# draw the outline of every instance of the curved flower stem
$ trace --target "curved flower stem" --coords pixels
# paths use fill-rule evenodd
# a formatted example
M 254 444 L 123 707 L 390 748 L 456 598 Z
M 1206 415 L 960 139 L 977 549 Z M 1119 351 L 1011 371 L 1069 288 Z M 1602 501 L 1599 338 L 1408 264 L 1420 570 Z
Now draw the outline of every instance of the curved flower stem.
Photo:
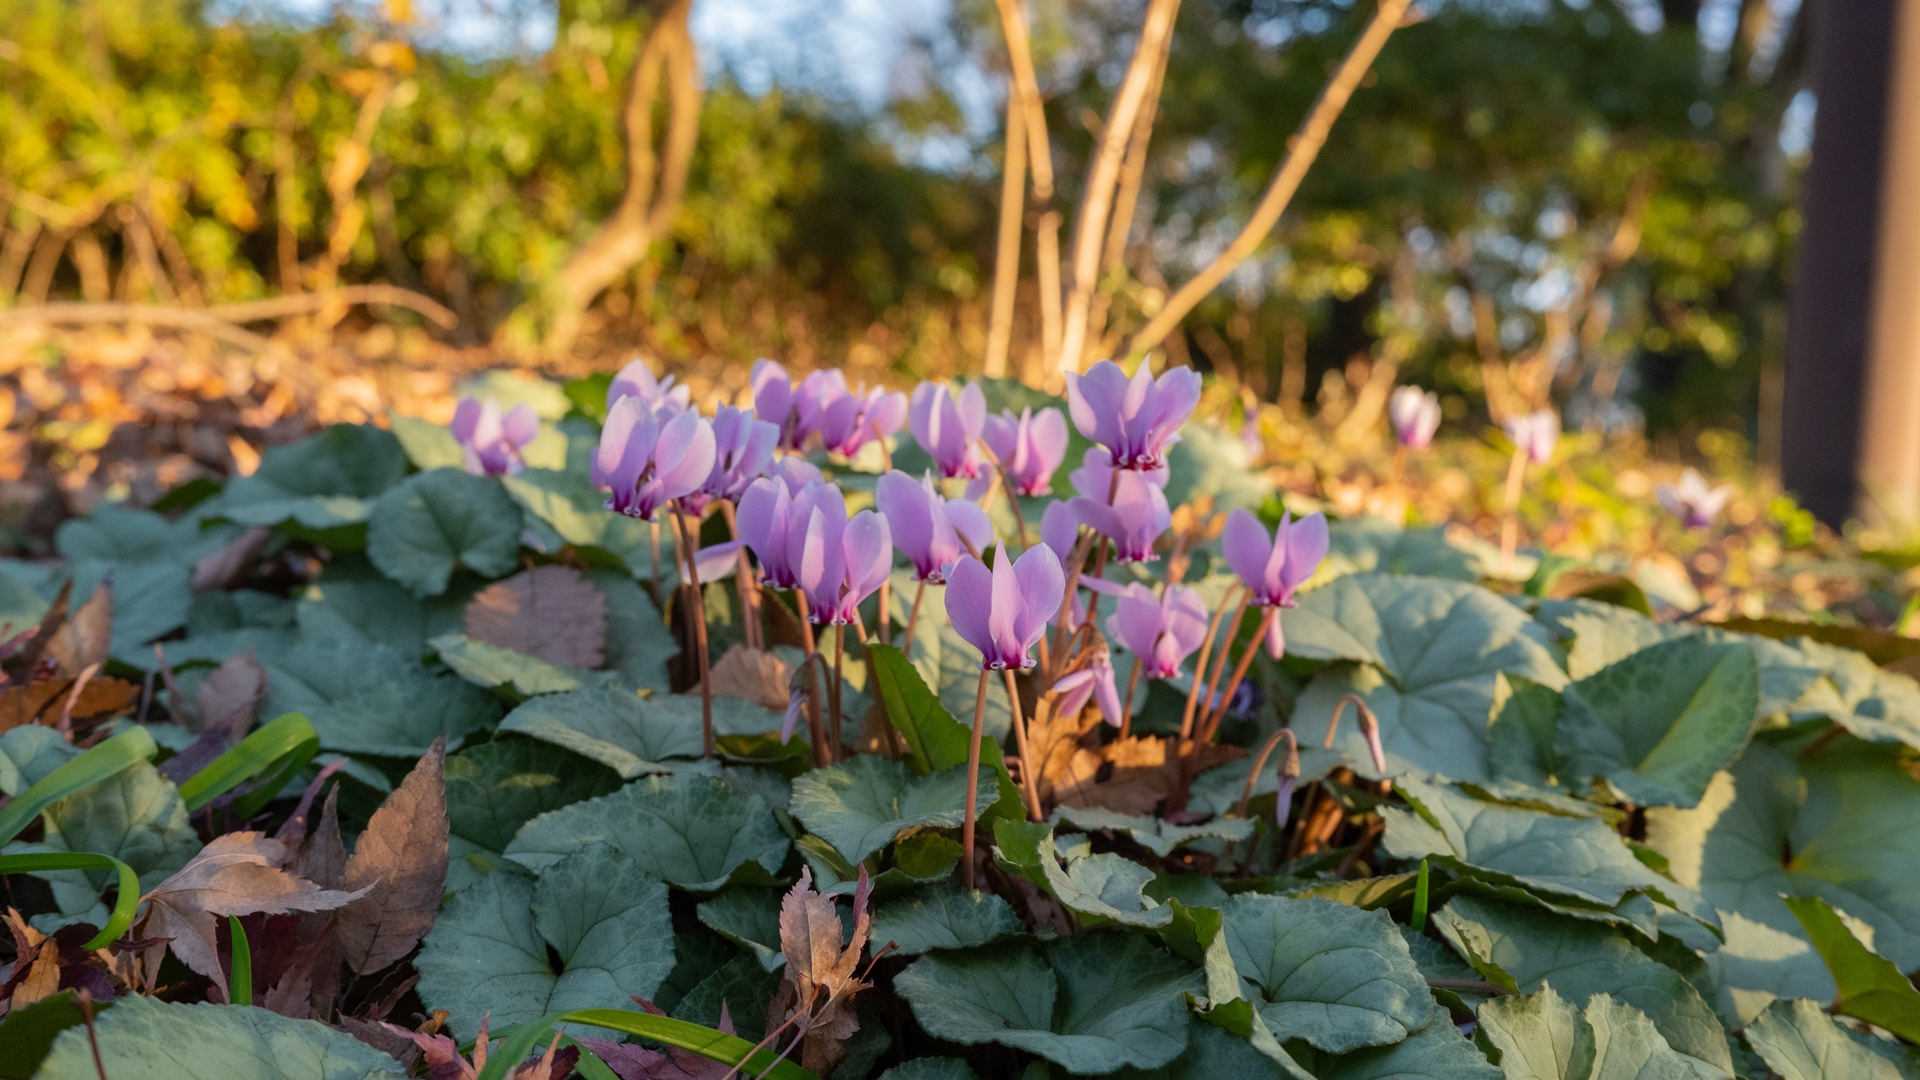
M 1245 818 L 1254 786 L 1261 771 L 1283 738 L 1294 748 L 1292 752 L 1297 753 L 1297 743 L 1295 735 L 1290 728 L 1281 728 L 1266 740 L 1256 757 L 1245 781 L 1241 794 L 1234 807 L 1233 816 Z
M 1280 609 L 1276 606 L 1264 607 L 1261 620 L 1255 636 L 1246 644 L 1229 683 L 1213 707 L 1199 741 L 1204 742 L 1211 741 L 1223 719 L 1229 704 L 1246 676 L 1254 656 L 1261 647 L 1273 619 L 1278 617 Z
M 695 542 L 679 500 L 675 500 L 673 512 L 681 539 L 681 547 L 687 575 L 686 595 L 693 627 L 702 701 L 703 755 L 711 759 L 715 753 L 715 737 L 712 718 L 712 698 L 707 628 L 704 613 L 704 601 L 698 576 Z
M 1366 708 L 1366 703 L 1360 695 L 1353 693 L 1347 693 L 1338 700 L 1330 718 L 1328 727 L 1323 742 L 1323 748 L 1328 749 L 1333 748 L 1339 722 L 1346 705 L 1351 701 L 1359 708 Z
M 1123 740 L 1131 737 L 1132 703 L 1138 686 L 1143 665 L 1143 659 L 1136 655 L 1129 678 L 1126 693 L 1122 700 L 1122 715 L 1118 738 Z
M 902 654 L 909 656 L 918 616 L 924 596 L 927 582 L 923 579 L 916 583 L 916 587 L 906 624 L 904 637 L 901 649 Z
M 1509 577 L 1513 575 L 1518 535 L 1518 508 L 1524 477 L 1527 455 L 1523 449 L 1516 448 L 1510 463 L 1505 486 L 1501 544 L 1501 574 Z
M 832 679 L 829 688 L 832 712 L 831 749 L 833 760 L 844 760 L 842 724 L 842 676 L 845 645 L 845 625 L 836 622 L 833 627 L 835 652 Z
M 877 620 L 875 635 L 882 644 L 890 643 L 890 592 L 891 566 L 889 566 L 888 576 L 882 579 L 878 591 L 876 614 Z M 861 641 L 865 644 L 864 633 Z
M 1028 735 L 1014 670 L 1006 667 L 1003 671 L 1005 685 L 1009 698 L 1012 724 L 1020 756 L 1022 787 L 1027 799 L 1030 820 L 1037 822 L 1044 820 L 1037 787 L 1037 767 L 1030 754 Z
M 1220 647 L 1206 692 L 1203 706 L 1196 715 L 1203 718 L 1210 715 L 1213 709 L 1222 674 L 1231 653 L 1231 649 L 1252 594 L 1250 588 L 1239 602 L 1229 623 L 1223 624 L 1223 635 L 1218 641 Z M 1206 722 L 1202 719 L 1199 738 L 1204 742 Z
M 978 796 L 977 783 L 980 762 L 986 698 L 990 671 L 982 667 L 976 695 L 976 705 L 969 747 L 965 801 L 965 815 L 962 828 L 962 842 L 961 877 L 963 886 L 968 889 L 975 888 L 975 840 Z
M 809 686 L 807 715 L 809 732 L 815 767 L 821 768 L 831 764 L 821 705 L 818 681 Z M 804 662 L 820 659 L 824 669 L 824 659 L 819 657 L 808 605 L 804 591 L 796 588 L 793 593 L 800 619 L 806 656 Z
M 736 588 L 741 603 L 746 644 L 750 649 L 765 649 L 764 632 L 760 616 L 760 600 L 758 583 L 754 576 L 747 551 L 743 546 L 736 555 Z M 738 541 L 739 537 L 735 506 L 731 500 L 719 500 L 718 504 L 729 529 L 729 535 Z
M 1217 640 L 1218 632 L 1226 613 L 1233 589 L 1240 587 L 1236 585 L 1230 587 L 1213 615 L 1196 657 L 1193 677 L 1185 705 L 1181 729 L 1181 739 L 1191 737 L 1192 726 L 1200 691 L 1212 649 Z

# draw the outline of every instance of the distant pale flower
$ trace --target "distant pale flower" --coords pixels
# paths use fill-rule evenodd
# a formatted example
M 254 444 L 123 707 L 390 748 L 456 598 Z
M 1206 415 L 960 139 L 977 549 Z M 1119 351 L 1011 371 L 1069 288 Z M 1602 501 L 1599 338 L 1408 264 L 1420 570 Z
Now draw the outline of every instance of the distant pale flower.
M 1424 449 L 1430 444 L 1441 420 L 1441 410 L 1438 395 L 1410 386 L 1401 386 L 1394 391 L 1389 400 L 1388 413 L 1391 424 L 1400 443 L 1412 449 Z
M 876 506 L 888 523 L 893 544 L 914 566 L 916 580 L 937 584 L 945 584 L 947 568 L 967 552 L 966 543 L 979 552 L 994 538 L 990 519 L 978 505 L 965 500 L 946 500 L 940 495 L 929 476 L 917 481 L 897 469 L 882 476 L 876 485 Z
M 1168 368 L 1156 382 L 1144 362 L 1130 381 L 1119 366 L 1105 359 L 1094 364 L 1085 374 L 1066 373 L 1069 410 L 1076 428 L 1086 437 L 1107 448 L 1112 465 L 1125 469 L 1152 469 L 1164 465 L 1166 449 L 1180 440 L 1179 429 L 1192 414 L 1201 393 L 1201 377 L 1189 367 Z
M 950 621 L 958 635 L 981 652 L 983 670 L 1024 669 L 1032 665 L 1030 650 L 1045 632 L 1045 627 L 1056 615 L 1064 594 L 1064 575 L 1057 557 L 1044 544 L 1029 549 L 1016 561 L 1008 557 L 1003 543 L 997 547 L 993 570 L 971 557 L 961 558 L 950 573 L 945 602 Z
M 483 401 L 464 396 L 457 406 L 451 429 L 456 440 L 463 448 L 467 471 L 476 475 L 501 476 L 516 473 L 525 466 L 520 451 L 538 435 L 539 421 L 531 406 L 519 404 L 503 416 L 496 400 L 489 395 Z
M 1249 603 L 1258 606 L 1295 607 L 1295 590 L 1310 578 L 1328 550 L 1329 538 L 1326 520 L 1320 512 L 1295 520 L 1286 512 L 1272 538 L 1247 510 L 1236 508 L 1230 513 L 1221 538 L 1224 559 L 1249 590 Z M 1269 655 L 1277 660 L 1284 651 L 1284 637 L 1279 617 L 1269 619 L 1266 644 Z
M 1023 496 L 1041 496 L 1049 494 L 1051 478 L 1064 459 L 1068 444 L 1068 433 L 1065 419 L 1057 408 L 1044 408 L 1036 416 L 1029 407 L 1016 418 L 1010 410 L 986 419 L 982 437 L 1005 470 L 1016 493 Z
M 711 473 L 716 455 L 714 432 L 705 419 L 692 412 L 683 412 L 661 421 L 639 396 L 629 395 L 612 404 L 590 472 L 594 485 L 610 492 L 605 508 L 650 521 L 661 506 L 695 492 Z
M 1510 419 L 1505 424 L 1506 434 L 1516 447 L 1536 464 L 1544 464 L 1550 460 L 1561 431 L 1558 414 L 1550 409 L 1542 409 L 1532 413 Z
M 775 424 L 780 431 L 780 445 L 792 448 L 796 440 L 794 436 L 796 424 L 793 389 L 790 378 L 782 365 L 774 361 L 763 358 L 756 361 L 751 372 L 750 383 L 754 400 L 754 410 L 758 419 Z
M 1121 701 L 1110 656 L 1103 647 L 1095 655 L 1091 665 L 1059 678 L 1052 688 L 1062 694 L 1055 715 L 1068 717 L 1077 716 L 1090 700 L 1096 701 L 1106 722 L 1117 727 L 1124 722 L 1126 706 Z
M 774 461 L 767 474 L 783 483 L 791 495 L 808 485 L 825 482 L 823 476 L 818 467 L 798 456 L 787 456 Z
M 886 519 L 868 509 L 847 520 L 842 502 L 823 499 L 810 508 L 804 520 L 795 520 L 789 533 L 787 560 L 808 600 L 808 618 L 816 624 L 847 625 L 856 621 L 858 604 L 875 591 L 886 578 L 892 567 L 892 546 Z
M 1165 483 L 1166 469 L 1143 471 L 1117 470 L 1106 464 L 1099 450 L 1090 450 L 1082 468 L 1074 471 L 1072 478 L 1081 495 L 1068 503 L 1078 521 L 1114 541 L 1116 559 L 1121 562 L 1150 561 L 1157 559 L 1152 545 L 1171 524 L 1171 510 L 1160 484 Z
M 1703 477 L 1696 469 L 1689 467 L 1684 470 L 1678 485 L 1660 485 L 1656 490 L 1656 496 L 1661 506 L 1678 518 L 1686 528 L 1706 528 L 1714 522 L 1734 492 L 1732 485 L 1723 485 L 1710 489 Z
M 672 375 L 656 380 L 644 358 L 636 357 L 622 368 L 613 378 L 608 388 L 607 405 L 610 412 L 616 402 L 628 397 L 637 397 L 656 413 L 672 415 L 688 411 L 690 404 L 690 387 L 676 384 Z
M 713 499 L 738 500 L 751 482 L 766 474 L 772 463 L 772 455 L 780 433 L 775 425 L 755 419 L 751 412 L 729 406 L 720 406 L 711 422 L 716 445 L 716 455 L 712 470 L 698 491 L 688 497 L 688 507 L 697 515 L 703 511 L 707 502 Z
M 943 477 L 963 476 L 971 479 L 979 473 L 980 457 L 976 443 L 982 432 L 986 419 L 984 395 L 978 384 L 968 384 L 957 393 L 946 383 L 922 382 L 913 392 L 909 406 L 909 420 L 915 439 L 932 458 Z
M 1206 634 L 1210 613 L 1195 590 L 1181 585 L 1168 588 L 1164 597 L 1139 582 L 1123 586 L 1083 577 L 1082 582 L 1097 591 L 1116 597 L 1115 612 L 1105 621 L 1108 636 L 1134 654 L 1143 665 L 1143 676 L 1160 680 L 1177 676 L 1186 658 L 1199 647 Z

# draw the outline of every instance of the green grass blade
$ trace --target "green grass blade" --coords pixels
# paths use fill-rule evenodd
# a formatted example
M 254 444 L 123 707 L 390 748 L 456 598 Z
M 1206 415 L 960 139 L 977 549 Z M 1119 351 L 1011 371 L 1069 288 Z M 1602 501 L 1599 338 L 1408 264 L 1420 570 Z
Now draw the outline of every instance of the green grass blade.
M 124 862 L 103 854 L 81 852 L 77 853 L 53 853 L 0 856 L 0 875 L 55 870 L 111 869 L 117 873 L 119 881 L 118 896 L 107 924 L 83 947 L 89 950 L 101 948 L 123 936 L 135 918 L 141 892 L 137 874 Z
M 1411 927 L 1416 933 L 1423 932 L 1428 912 L 1430 880 L 1430 872 L 1427 859 L 1422 859 L 1417 878 L 1412 915 L 1410 923 Z
M 150 759 L 158 753 L 158 747 L 144 728 L 132 727 L 96 746 L 58 768 L 24 792 L 0 812 L 0 846 L 10 842 L 52 803 L 99 783 L 137 762 Z
M 270 778 L 282 782 L 318 752 L 317 735 L 304 715 L 290 712 L 262 726 L 179 786 L 180 794 L 190 814 L 240 785 L 242 782 L 280 765 Z M 263 784 L 239 809 L 241 818 L 249 817 L 277 791 L 277 784 Z
M 488 1063 L 477 1080 L 505 1080 L 510 1071 L 526 1059 L 542 1041 L 551 1039 L 555 1025 L 572 1024 L 599 1027 L 647 1038 L 673 1047 L 688 1050 L 732 1067 L 745 1063 L 741 1073 L 748 1076 L 766 1075 L 769 1080 L 819 1080 L 815 1075 L 789 1060 L 776 1061 L 775 1052 L 765 1049 L 757 1050 L 746 1040 L 685 1021 L 629 1010 L 607 1009 L 584 1009 L 550 1015 L 535 1022 L 497 1032 L 503 1039 L 501 1046 L 489 1054 Z
M 231 960 L 229 980 L 229 1004 L 249 1007 L 253 1002 L 251 960 L 250 947 L 247 936 L 238 916 L 229 915 L 230 943 Z

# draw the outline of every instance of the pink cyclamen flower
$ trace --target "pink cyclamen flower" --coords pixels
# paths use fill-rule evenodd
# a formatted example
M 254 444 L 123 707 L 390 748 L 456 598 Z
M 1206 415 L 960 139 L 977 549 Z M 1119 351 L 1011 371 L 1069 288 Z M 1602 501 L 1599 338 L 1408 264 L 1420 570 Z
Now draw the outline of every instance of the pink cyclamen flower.
M 1525 454 L 1534 464 L 1543 464 L 1551 460 L 1561 429 L 1558 414 L 1550 409 L 1543 409 L 1535 412 L 1507 420 L 1505 424 L 1505 432 L 1516 448 Z
M 1116 610 L 1106 621 L 1108 636 L 1134 654 L 1144 666 L 1143 676 L 1160 680 L 1177 676 L 1185 660 L 1204 640 L 1209 620 L 1209 612 L 1196 591 L 1184 586 L 1171 586 L 1163 597 L 1145 585 L 1137 583 L 1120 586 L 1096 579 L 1082 578 L 1082 583 L 1098 592 L 1116 597 Z
M 641 397 L 631 395 L 617 400 L 610 410 L 590 472 L 594 486 L 610 492 L 605 508 L 633 517 L 652 520 L 657 510 L 671 501 L 695 492 L 711 473 L 716 455 L 714 432 L 705 419 L 690 411 L 663 419 L 655 415 Z
M 1135 474 L 1123 473 L 1112 503 L 1105 504 L 1083 497 L 1072 499 L 1070 506 L 1083 523 L 1114 542 L 1114 559 L 1120 563 L 1157 561 L 1154 543 L 1171 525 L 1171 511 L 1163 491 Z
M 919 481 L 896 469 L 879 478 L 876 488 L 876 506 L 888 523 L 893 544 L 914 565 L 916 580 L 934 584 L 945 584 L 947 569 L 970 549 L 977 552 L 993 539 L 991 520 L 977 504 L 964 500 L 945 500 L 928 476 Z
M 942 477 L 962 476 L 972 478 L 979 474 L 980 458 L 976 443 L 983 430 L 986 416 L 984 394 L 978 384 L 968 384 L 957 393 L 946 383 L 923 382 L 913 390 L 909 406 L 910 425 L 916 440 L 933 459 Z
M 772 423 L 781 431 L 779 445 L 791 448 L 795 445 L 796 417 L 794 407 L 794 390 L 789 376 L 783 366 L 774 361 L 763 358 L 756 361 L 751 371 L 750 384 L 754 401 L 754 410 L 758 419 Z
M 753 481 L 766 473 L 772 464 L 772 455 L 779 436 L 779 429 L 773 424 L 757 420 L 750 411 L 721 405 L 711 422 L 716 445 L 716 455 L 712 470 L 698 491 L 686 498 L 691 513 L 700 514 L 711 499 L 738 500 Z
M 1063 564 L 1071 557 L 1071 552 L 1078 541 L 1080 522 L 1067 501 L 1053 500 L 1048 503 L 1042 517 L 1041 526 L 1041 538 L 1043 543 L 1054 551 Z
M 823 498 L 812 504 L 804 518 L 793 519 L 788 537 L 787 561 L 808 601 L 808 619 L 817 624 L 847 625 L 856 621 L 858 604 L 878 589 L 892 569 L 892 544 L 886 519 L 868 509 L 848 519 L 839 498 Z
M 484 401 L 464 396 L 458 404 L 451 427 L 454 436 L 463 449 L 467 471 L 476 475 L 495 476 L 512 475 L 525 466 L 520 451 L 538 435 L 540 421 L 531 407 L 523 403 L 503 415 L 496 400 L 489 395 Z
M 753 481 L 741 497 L 736 518 L 741 541 L 752 551 L 760 563 L 763 582 L 775 588 L 790 589 L 800 587 L 798 559 L 792 540 L 796 533 L 803 533 L 815 505 L 828 504 L 828 513 L 842 523 L 846 520 L 844 502 L 837 488 L 818 479 L 817 469 L 813 479 L 795 483 L 777 467 L 774 475 Z
M 1709 488 L 1702 475 L 1695 468 L 1687 467 L 1677 485 L 1660 485 L 1656 490 L 1656 496 L 1661 506 L 1680 519 L 1684 527 L 1691 529 L 1706 528 L 1714 522 L 1734 492 L 1732 485 Z
M 1064 459 L 1068 444 L 1068 432 L 1064 418 L 1057 408 L 1044 408 L 1037 415 L 1028 407 L 1017 417 L 1009 410 L 986 419 L 982 437 L 1005 471 L 1016 493 L 1023 496 L 1042 496 L 1050 493 L 1052 476 Z
M 868 443 L 894 435 L 905 425 L 907 414 L 907 400 L 905 394 L 862 386 L 856 391 L 848 391 L 843 373 L 836 369 L 809 374 L 795 396 L 796 426 L 793 442 L 801 445 L 811 433 L 819 433 L 824 448 L 847 457 L 857 454 Z
M 690 407 L 690 388 L 685 385 L 675 385 L 675 377 L 671 375 L 657 381 L 644 358 L 636 357 L 624 366 L 614 377 L 609 385 L 607 400 L 609 412 L 618 401 L 628 397 L 638 397 L 652 411 L 666 415 L 673 415 L 688 411 Z
M 1249 603 L 1256 606 L 1295 607 L 1295 591 L 1311 577 L 1328 550 L 1329 534 L 1324 515 L 1317 513 L 1295 520 L 1286 512 L 1272 539 L 1263 527 L 1247 510 L 1236 508 L 1230 513 L 1222 535 L 1222 552 L 1229 566 L 1249 589 Z M 1284 637 L 1279 617 L 1270 618 L 1265 643 L 1270 656 L 1277 660 L 1284 651 Z
M 958 634 L 982 653 L 982 670 L 1024 669 L 1033 665 L 1030 652 L 1058 611 L 1064 592 L 1064 575 L 1057 557 L 1044 544 L 1030 548 L 1016 561 L 1008 557 L 1003 543 L 997 546 L 993 570 L 972 557 L 959 559 L 950 574 L 945 603 L 951 624 Z
M 1075 425 L 1083 435 L 1107 448 L 1112 465 L 1125 469 L 1151 469 L 1164 465 L 1166 449 L 1181 440 L 1178 431 L 1197 406 L 1201 390 L 1201 377 L 1187 367 L 1170 368 L 1156 380 L 1143 362 L 1130 381 L 1118 365 L 1101 359 L 1084 374 L 1066 373 L 1068 407 Z
M 1400 443 L 1414 450 L 1424 449 L 1430 444 L 1441 420 L 1441 410 L 1438 396 L 1432 392 L 1424 392 L 1414 386 L 1401 386 L 1394 391 L 1389 400 L 1388 411 L 1390 422 Z
M 1091 665 L 1059 678 L 1052 686 L 1061 696 L 1055 715 L 1068 717 L 1077 716 L 1090 700 L 1096 701 L 1106 722 L 1116 727 L 1121 725 L 1125 717 L 1126 706 L 1121 702 L 1109 653 L 1103 647 L 1095 655 Z

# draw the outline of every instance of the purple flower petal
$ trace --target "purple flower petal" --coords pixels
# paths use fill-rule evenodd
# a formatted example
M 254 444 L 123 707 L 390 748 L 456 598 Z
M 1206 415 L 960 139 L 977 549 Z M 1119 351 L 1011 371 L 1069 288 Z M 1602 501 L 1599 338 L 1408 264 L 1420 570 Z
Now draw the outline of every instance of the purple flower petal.
M 505 438 L 517 449 L 526 446 L 538 435 L 540 424 L 538 416 L 528 404 L 521 404 L 508 412 L 503 419 L 502 425 Z
M 1261 591 L 1273 545 L 1265 530 L 1253 515 L 1243 508 L 1235 508 L 1230 512 L 1222 534 L 1222 551 L 1227 564 L 1241 580 L 1257 592 Z
M 993 655 L 993 638 L 990 621 L 992 611 L 993 575 L 983 563 L 971 557 L 963 557 L 948 572 L 948 583 L 945 594 L 945 605 L 951 625 L 960 637 L 981 652 L 984 659 Z
M 1015 620 L 1015 634 L 1021 643 L 1022 665 L 1026 663 L 1025 654 L 1041 637 L 1047 624 L 1056 615 L 1064 594 L 1064 574 L 1058 559 L 1049 548 L 1043 545 L 1029 548 L 1012 567 L 1019 586 L 1020 600 Z M 1000 557 L 1004 557 L 1004 545 Z

